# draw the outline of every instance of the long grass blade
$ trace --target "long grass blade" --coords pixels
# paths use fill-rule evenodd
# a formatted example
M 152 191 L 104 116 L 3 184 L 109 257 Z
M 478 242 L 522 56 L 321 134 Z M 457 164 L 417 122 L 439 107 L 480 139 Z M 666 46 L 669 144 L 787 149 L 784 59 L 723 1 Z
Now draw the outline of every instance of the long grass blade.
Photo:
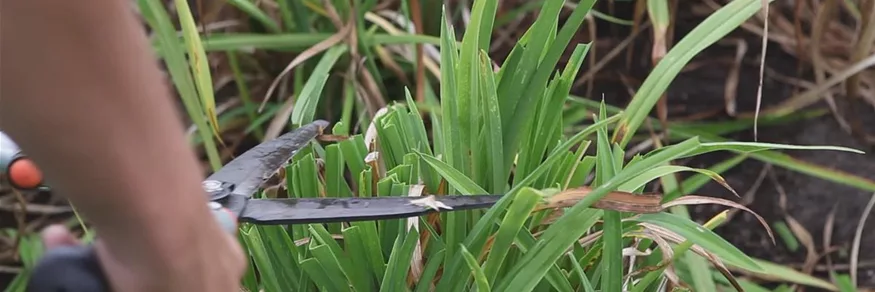
M 186 45 L 189 64 L 195 83 L 199 98 L 208 119 L 214 135 L 219 139 L 219 131 L 216 111 L 216 107 L 211 75 L 207 57 L 202 45 L 199 33 L 195 23 L 187 1 L 179 0 L 174 0 L 174 2 L 183 33 L 183 38 Z
M 626 113 L 617 130 L 614 134 L 614 141 L 619 142 L 621 146 L 626 146 L 650 112 L 653 107 L 668 87 L 671 82 L 693 57 L 697 55 L 703 50 L 722 38 L 756 13 L 761 7 L 761 0 L 740 0 L 731 2 L 712 14 L 690 32 L 668 52 L 652 71 L 638 90 L 632 100 L 626 108 Z
M 146 21 L 155 32 L 159 48 L 163 51 L 164 62 L 167 66 L 171 78 L 179 94 L 188 115 L 196 125 L 198 133 L 203 141 L 205 150 L 212 169 L 217 170 L 223 165 L 215 143 L 210 126 L 204 114 L 205 110 L 199 97 L 195 82 L 187 65 L 185 48 L 179 38 L 167 11 L 160 0 L 138 0 L 140 11 Z

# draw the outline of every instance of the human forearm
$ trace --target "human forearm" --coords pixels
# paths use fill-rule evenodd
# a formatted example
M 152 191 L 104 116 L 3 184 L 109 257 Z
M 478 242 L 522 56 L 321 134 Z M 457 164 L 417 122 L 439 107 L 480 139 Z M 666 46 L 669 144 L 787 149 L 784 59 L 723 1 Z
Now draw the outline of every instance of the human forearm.
M 120 252 L 127 256 L 140 258 L 123 259 L 150 265 L 159 265 L 171 259 L 154 257 L 184 257 L 186 246 L 221 232 L 210 216 L 199 184 L 201 171 L 184 138 L 181 124 L 173 107 L 168 90 L 138 23 L 130 16 L 129 1 L 29 1 L 3 1 L 2 30 L 2 99 L 0 103 L 0 125 L 41 167 L 51 185 L 75 204 L 101 232 L 102 240 L 115 249 L 132 249 L 140 252 Z M 33 116 L 38 111 L 42 117 Z

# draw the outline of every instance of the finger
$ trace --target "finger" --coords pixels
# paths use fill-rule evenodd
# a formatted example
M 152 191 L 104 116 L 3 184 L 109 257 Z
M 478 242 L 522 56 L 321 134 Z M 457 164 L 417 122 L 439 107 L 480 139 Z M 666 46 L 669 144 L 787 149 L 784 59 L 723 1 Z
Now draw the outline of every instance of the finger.
M 64 225 L 51 225 L 45 228 L 41 233 L 41 237 L 44 245 L 46 249 L 50 249 L 62 246 L 77 245 L 80 243 L 75 237 Z
M 230 246 L 232 246 L 231 258 L 233 258 L 236 265 L 236 273 L 242 277 L 248 267 L 248 263 L 247 258 L 237 238 L 230 235 L 226 237 L 229 242 Z

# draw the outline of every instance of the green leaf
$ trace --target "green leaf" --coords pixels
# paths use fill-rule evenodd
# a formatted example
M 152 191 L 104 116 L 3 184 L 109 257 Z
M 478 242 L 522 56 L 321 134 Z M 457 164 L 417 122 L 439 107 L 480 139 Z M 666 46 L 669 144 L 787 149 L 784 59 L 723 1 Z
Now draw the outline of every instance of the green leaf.
M 563 272 L 559 267 L 559 262 L 551 264 L 550 268 L 545 277 L 547 281 L 552 287 L 554 291 L 567 292 L 575 291 L 568 279 L 568 275 Z M 517 246 L 521 253 L 527 253 L 536 243 L 535 237 L 526 229 L 521 229 L 517 235 Z M 556 188 L 547 190 L 551 195 L 555 192 L 559 192 Z M 539 284 L 543 285 L 546 283 L 542 280 Z
M 473 275 L 478 288 L 477 292 L 478 291 L 482 291 L 486 292 L 491 291 L 488 281 L 483 271 L 478 264 L 477 261 L 465 247 L 464 245 L 460 245 L 460 250 L 465 259 L 466 262 Z
M 750 271 L 764 271 L 763 268 L 737 248 L 710 230 L 692 221 L 673 214 L 665 213 L 652 213 L 648 214 L 643 214 L 638 217 L 630 219 L 639 222 L 645 222 L 659 226 L 675 232 L 691 242 L 718 256 L 729 264 L 741 267 Z
M 368 270 L 372 271 L 374 275 L 377 279 L 382 279 L 385 273 L 386 267 L 378 234 L 376 221 L 360 221 L 358 222 L 352 222 L 351 225 L 361 230 L 361 246 L 365 249 L 364 254 L 370 266 Z
M 179 0 L 174 0 L 175 7 L 177 11 L 178 18 L 183 32 L 183 36 L 187 49 L 189 64 L 195 83 L 199 98 L 214 134 L 218 139 L 219 133 L 215 100 L 210 71 L 210 65 L 203 47 L 198 30 L 191 12 L 187 1 Z
M 326 272 L 324 268 L 319 261 L 315 258 L 308 258 L 300 262 L 303 269 L 314 282 L 315 285 L 321 290 L 326 290 L 330 287 L 332 291 L 343 291 L 336 286 L 335 282 L 331 280 L 331 276 Z M 320 246 L 316 248 L 325 248 L 324 246 Z M 281 289 L 276 291 L 282 291 Z
M 253 18 L 258 21 L 268 30 L 273 33 L 280 33 L 281 31 L 279 26 L 272 18 L 259 8 L 253 3 L 247 0 L 229 0 L 228 2 L 244 12 Z M 283 6 L 282 2 L 280 5 Z
M 350 197 L 351 193 L 350 189 L 344 177 L 344 157 L 339 144 L 333 144 L 325 147 L 326 150 L 325 167 L 326 197 Z
M 533 190 L 528 188 L 520 191 L 515 197 L 501 223 L 490 250 L 484 265 L 484 271 L 489 282 L 495 286 L 500 269 L 506 260 L 506 257 L 516 237 L 529 215 L 541 198 L 538 193 Z
M 477 151 L 479 142 L 479 127 L 477 118 L 481 117 L 478 107 L 480 92 L 480 79 L 478 75 L 480 66 L 480 43 L 482 31 L 484 25 L 491 27 L 494 17 L 495 10 L 486 8 L 496 6 L 495 0 L 481 0 L 473 3 L 470 20 L 464 34 L 460 49 L 459 60 L 455 73 L 457 77 L 456 103 L 458 110 L 458 123 L 461 140 L 456 145 L 464 155 L 471 151 Z M 471 168 L 453 165 L 464 174 L 478 175 Z M 482 24 L 489 21 L 491 24 Z
M 326 271 L 330 271 L 336 276 L 341 276 L 347 279 L 352 286 L 357 290 L 367 290 L 369 281 L 364 279 L 366 272 L 361 269 L 361 266 L 353 265 L 353 263 L 337 242 L 325 228 L 322 224 L 310 224 L 309 226 L 312 238 L 321 244 L 328 247 L 328 249 L 323 249 L 324 252 L 319 259 Z M 315 256 L 321 256 L 314 253 Z
M 138 0 L 140 12 L 152 30 L 154 30 L 158 47 L 163 53 L 164 60 L 171 78 L 179 94 L 188 115 L 196 125 L 198 134 L 203 142 L 210 165 L 213 170 L 219 169 L 222 165 L 221 159 L 210 131 L 211 127 L 204 116 L 205 109 L 203 107 L 205 103 L 201 100 L 196 89 L 195 82 L 187 65 L 185 48 L 177 35 L 177 32 L 162 1 L 154 0 Z M 188 38 L 184 41 L 190 42 L 195 41 Z M 206 62 L 206 58 L 202 58 L 203 62 Z M 213 94 L 210 89 L 209 94 Z
M 761 259 L 753 258 L 752 261 L 762 268 L 762 271 L 747 270 L 755 275 L 761 275 L 778 280 L 778 281 L 794 283 L 814 287 L 820 288 L 831 291 L 839 290 L 834 284 L 806 274 L 785 266 Z M 731 266 L 747 269 L 741 266 L 731 263 L 727 263 Z
M 343 54 L 347 52 L 348 47 L 344 45 L 338 45 L 327 50 L 308 78 L 295 103 L 291 117 L 293 124 L 300 126 L 312 122 L 316 107 L 322 94 L 322 90 L 329 76 L 329 71 Z
M 516 265 L 504 275 L 505 280 L 497 285 L 495 291 L 532 291 L 534 288 L 548 272 L 550 268 L 572 243 L 564 244 L 567 242 L 579 239 L 581 232 L 566 228 L 560 233 L 550 233 L 551 237 L 550 241 L 545 240 L 543 237 L 527 252 L 518 260 Z M 572 217 L 566 214 L 561 218 L 570 218 L 575 220 L 576 229 L 587 230 L 601 217 L 602 211 L 597 209 L 592 209 L 586 208 L 580 212 L 572 214 Z M 554 224 L 546 231 L 556 230 Z M 553 239 L 562 239 L 562 241 L 558 240 Z
M 458 189 L 462 194 L 469 195 L 487 194 L 488 193 L 469 178 L 457 170 L 443 162 L 433 157 L 423 153 L 418 153 L 421 158 L 443 177 L 446 179 L 449 184 L 453 186 L 453 188 Z
M 445 254 L 446 250 L 444 249 L 440 249 L 431 256 L 428 261 L 423 271 L 422 276 L 420 279 L 420 283 L 417 285 L 416 292 L 430 292 L 432 282 L 439 268 L 441 268 L 445 258 L 444 252 Z
M 670 17 L 669 12 L 668 1 L 664 0 L 647 0 L 647 12 L 651 22 L 654 26 L 654 31 L 659 31 L 663 32 L 667 29 L 670 24 Z
M 697 156 L 706 153 L 723 150 L 727 150 L 739 153 L 750 153 L 762 151 L 779 149 L 784 150 L 828 150 L 849 152 L 861 154 L 865 154 L 864 152 L 851 148 L 836 146 L 805 146 L 755 142 L 710 142 L 708 143 L 704 143 L 697 149 L 687 154 L 685 157 Z
M 838 275 L 834 272 L 829 272 L 834 276 L 836 284 L 840 292 L 853 292 L 858 291 L 853 282 L 850 276 L 846 274 L 842 274 Z
M 774 291 L 761 286 L 756 284 L 752 282 L 741 279 L 738 279 L 738 284 L 743 288 L 745 292 L 774 292 L 779 290 L 775 289 Z M 728 287 L 727 287 L 724 289 L 733 289 Z
M 202 39 L 205 51 L 209 52 L 218 51 L 259 49 L 264 50 L 282 51 L 301 52 L 331 37 L 334 33 L 311 32 L 313 33 L 294 33 L 272 34 L 250 33 L 212 33 Z M 361 43 L 368 43 L 372 45 L 411 44 L 431 44 L 437 46 L 441 45 L 439 38 L 425 35 L 407 34 L 389 35 L 391 34 L 364 34 L 364 37 L 360 39 Z M 153 48 L 160 58 L 165 56 L 165 48 L 153 43 Z M 138 0 L 142 1 L 152 1 L 150 0 Z M 177 42 L 181 43 L 178 37 Z
M 507 98 L 509 102 L 501 111 L 503 119 L 505 163 L 509 165 L 520 144 L 519 137 L 529 122 L 533 109 L 534 98 L 541 96 L 552 72 L 566 48 L 570 40 L 577 32 L 584 19 L 594 4 L 595 0 L 585 0 L 579 2 L 571 14 L 566 20 L 555 40 L 550 46 L 542 61 L 538 60 L 543 50 L 536 49 L 524 51 L 527 55 L 522 56 L 521 64 L 530 64 L 526 66 L 522 66 L 521 70 L 532 69 L 537 62 L 537 71 L 524 73 L 520 71 L 519 76 L 532 76 L 528 83 L 516 74 L 511 84 L 507 89 L 512 91 L 503 91 L 500 84 L 498 93 L 503 99 Z M 535 24 L 531 27 L 530 31 L 541 32 L 548 26 L 555 22 L 563 1 L 551 1 L 545 3 Z M 541 33 L 534 36 L 530 45 L 541 46 L 549 35 Z M 553 17 L 541 19 L 543 15 L 553 15 Z
M 461 127 L 459 120 L 459 112 L 457 99 L 456 72 L 458 56 L 458 51 L 455 45 L 455 35 L 453 31 L 453 26 L 448 23 L 446 16 L 445 9 L 442 9 L 441 30 L 441 85 L 440 89 L 441 99 L 441 121 L 444 143 L 442 157 L 450 167 L 462 167 L 465 165 L 463 152 L 456 148 L 458 144 L 467 143 L 462 140 Z M 448 188 L 448 192 L 453 193 L 453 188 Z
M 373 246 L 375 243 L 366 243 L 363 239 L 360 226 L 353 226 L 342 230 L 344 244 L 346 253 L 349 257 L 350 266 L 342 267 L 346 270 L 356 271 L 356 273 L 350 280 L 357 291 L 367 291 L 369 287 L 374 287 L 375 271 L 371 266 L 368 257 L 367 245 Z
M 749 157 L 764 162 L 833 182 L 854 187 L 863 190 L 872 192 L 875 191 L 875 181 L 854 174 L 810 163 L 796 159 L 786 154 L 769 150 L 749 153 Z M 688 128 L 672 128 L 670 132 L 673 140 L 697 137 L 704 142 L 728 142 L 729 140 L 712 134 L 707 132 L 695 131 Z M 591 109 L 598 109 L 599 103 L 574 96 L 569 96 L 570 101 Z M 607 106 L 609 112 L 616 113 L 623 112 L 619 108 Z M 658 124 L 659 120 L 648 118 L 648 120 L 654 124 Z
M 480 250 L 485 243 L 486 237 L 490 234 L 492 229 L 498 222 L 497 216 L 504 211 L 517 193 L 531 184 L 545 173 L 563 158 L 565 153 L 574 145 L 601 128 L 616 121 L 620 116 L 617 115 L 590 125 L 561 144 L 557 146 L 544 162 L 533 171 L 524 179 L 514 185 L 512 189 L 508 191 L 506 195 L 493 205 L 470 230 L 468 237 L 465 240 L 466 247 L 470 250 Z M 451 285 L 461 285 L 463 282 L 457 279 L 461 276 L 461 265 L 464 264 L 461 255 L 453 255 L 448 252 L 448 256 L 453 258 L 448 260 L 448 267 L 437 286 L 437 291 L 454 290 Z M 448 219 L 454 213 L 461 213 L 459 212 L 453 212 L 448 215 Z M 462 289 L 457 287 L 455 290 Z
M 772 227 L 775 231 L 778 236 L 784 243 L 787 248 L 792 252 L 796 252 L 799 247 L 799 243 L 793 233 L 788 226 L 784 221 L 777 221 L 772 223 L 773 227 Z
M 730 2 L 710 15 L 690 32 L 670 50 L 654 68 L 639 88 L 626 108 L 626 113 L 614 135 L 614 141 L 620 140 L 620 146 L 626 146 L 645 119 L 647 118 L 653 107 L 674 79 L 692 58 L 711 45 L 721 39 L 759 11 L 762 5 L 761 0 L 738 0 Z
M 720 175 L 713 171 L 706 169 L 693 168 L 684 166 L 670 165 L 662 165 L 646 171 L 639 176 L 622 185 L 617 189 L 621 191 L 632 192 L 644 186 L 648 183 L 655 179 L 671 174 L 683 171 L 687 171 L 696 172 L 716 181 L 727 188 L 728 186 L 725 180 Z
M 342 152 L 342 156 L 346 162 L 346 164 L 349 169 L 351 174 L 361 174 L 365 169 L 365 162 L 364 160 L 367 154 L 367 149 L 364 143 L 363 137 L 360 135 L 355 135 L 346 140 L 342 141 L 338 144 Z
M 691 276 L 693 280 L 694 291 L 717 291 L 715 282 L 710 272 L 711 268 L 706 260 L 706 259 L 695 253 L 691 252 L 685 252 L 683 255 L 683 259 L 690 271 Z
M 399 291 L 406 290 L 406 283 L 407 275 L 410 265 L 413 252 L 419 237 L 418 229 L 411 229 L 406 233 L 406 237 L 398 236 L 396 240 L 390 256 L 386 271 L 381 283 L 380 291 Z
M 686 153 L 699 146 L 699 141 L 695 138 L 667 147 L 662 151 L 622 170 L 603 184 L 597 187 L 588 195 L 571 208 L 567 209 L 563 215 L 543 233 L 535 247 L 524 255 L 517 264 L 508 274 L 508 280 L 496 288 L 499 291 L 531 291 L 547 271 L 546 267 L 557 260 L 562 254 L 568 248 L 587 231 L 591 224 L 584 224 L 601 217 L 601 210 L 589 208 L 595 201 L 599 200 L 622 184 L 653 166 L 662 164 Z
M 275 253 L 290 252 L 287 250 L 283 250 L 273 244 L 282 244 L 284 241 L 275 241 L 278 237 L 261 235 L 260 226 L 254 226 L 250 228 L 242 228 L 241 232 L 244 243 L 252 257 L 266 291 L 283 291 L 282 287 L 297 287 L 297 277 L 284 277 L 279 274 L 296 270 L 297 268 L 293 260 L 295 256 L 278 257 L 274 257 Z M 283 282 L 286 280 L 290 282 Z
M 480 114 L 484 119 L 483 132 L 486 137 L 484 146 L 487 153 L 483 153 L 489 167 L 483 171 L 492 175 L 488 178 L 491 184 L 488 190 L 492 193 L 500 193 L 504 191 L 507 183 L 507 179 L 505 175 L 506 171 L 503 159 L 504 155 L 503 153 L 501 120 L 498 97 L 496 94 L 496 87 L 490 61 L 486 53 L 480 50 L 480 60 L 481 96 L 483 99 L 483 104 Z
M 601 269 L 604 275 L 605 281 L 601 281 L 601 287 L 603 291 L 615 292 L 621 292 L 623 281 L 623 264 L 622 251 L 623 247 L 621 214 L 617 211 L 609 210 L 605 210 L 603 217 L 603 233 L 602 237 L 603 241 L 603 253 L 601 261 Z M 609 140 L 606 127 L 598 130 L 597 149 L 596 177 L 594 186 L 599 186 L 604 185 L 607 181 L 615 176 L 616 172 L 622 169 L 622 161 L 617 162 L 612 151 L 612 146 Z M 607 115 L 603 100 L 599 112 L 599 120 L 605 119 Z
M 5 289 L 4 292 L 27 292 L 27 281 L 30 279 L 31 273 L 29 270 L 24 270 L 16 275 Z
M 574 272 L 575 272 L 581 283 L 581 286 L 583 286 L 585 292 L 595 292 L 595 290 L 590 282 L 583 269 L 580 263 L 574 259 L 573 255 L 569 255 L 569 262 L 572 264 Z
M 287 185 L 291 185 L 298 189 L 296 193 L 303 197 L 318 197 L 320 193 L 320 186 L 319 179 L 317 176 L 317 168 L 315 159 L 313 154 L 305 154 L 299 161 L 293 162 L 297 169 L 293 169 L 292 173 L 294 181 Z
M 239 63 L 238 53 L 234 51 L 227 51 L 228 64 L 234 76 L 235 84 L 238 88 L 240 99 L 243 104 L 243 107 L 249 119 L 250 123 L 245 132 L 249 133 L 250 131 L 254 133 L 256 139 L 260 141 L 264 139 L 264 133 L 259 123 L 255 123 L 258 119 L 258 113 L 257 111 L 258 105 L 251 100 L 250 92 Z M 222 115 L 227 116 L 228 114 Z
M 316 260 L 317 259 L 324 273 L 316 273 L 313 278 L 319 286 L 328 287 L 335 287 L 331 290 L 340 291 L 352 291 L 348 284 L 349 279 L 344 274 L 340 264 L 336 255 L 332 253 L 331 248 L 327 245 L 322 244 L 312 248 L 310 250 Z M 323 274 L 326 278 L 322 278 Z
M 663 198 L 662 203 L 668 202 L 674 200 L 682 195 L 681 191 L 687 193 L 694 192 L 712 180 L 713 178 L 709 175 L 699 173 L 688 178 L 682 183 L 680 187 L 672 190 L 666 190 L 666 193 Z M 722 173 L 736 166 L 748 158 L 743 155 L 737 155 L 729 159 L 720 162 L 710 167 L 709 170 L 715 173 Z

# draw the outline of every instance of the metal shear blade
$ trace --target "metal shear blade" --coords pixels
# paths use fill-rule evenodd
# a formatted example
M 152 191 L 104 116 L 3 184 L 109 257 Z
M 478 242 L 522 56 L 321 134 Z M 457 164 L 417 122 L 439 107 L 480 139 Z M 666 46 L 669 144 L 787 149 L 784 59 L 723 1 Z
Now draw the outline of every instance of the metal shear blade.
M 323 120 L 317 120 L 282 136 L 260 144 L 237 157 L 207 178 L 203 184 L 204 188 L 210 195 L 210 200 L 216 201 L 233 194 L 247 197 L 251 197 L 270 176 L 276 172 L 303 147 L 320 134 L 329 123 Z
M 246 206 L 243 213 L 239 215 L 240 222 L 247 222 L 257 224 L 300 224 L 342 222 L 394 219 L 419 216 L 434 212 L 487 208 L 495 204 L 503 196 L 499 195 L 474 195 L 470 196 L 438 196 L 436 200 L 451 208 L 435 210 L 427 206 L 418 205 L 412 202 L 422 197 L 377 197 L 355 198 L 314 198 L 292 199 L 245 199 Z
M 296 130 L 254 147 L 230 162 L 204 181 L 204 190 L 209 194 L 211 201 L 218 203 L 236 215 L 239 222 L 245 222 L 257 224 L 291 224 L 345 222 L 370 220 L 393 219 L 418 216 L 433 212 L 443 212 L 413 202 L 423 197 L 377 197 L 355 198 L 296 198 L 274 199 L 253 199 L 252 196 L 269 177 L 285 165 L 297 152 L 320 134 L 324 128 L 328 126 L 328 121 L 317 120 Z M 435 201 L 455 210 L 487 208 L 495 204 L 502 196 L 498 195 L 475 195 L 471 196 L 436 196 Z

